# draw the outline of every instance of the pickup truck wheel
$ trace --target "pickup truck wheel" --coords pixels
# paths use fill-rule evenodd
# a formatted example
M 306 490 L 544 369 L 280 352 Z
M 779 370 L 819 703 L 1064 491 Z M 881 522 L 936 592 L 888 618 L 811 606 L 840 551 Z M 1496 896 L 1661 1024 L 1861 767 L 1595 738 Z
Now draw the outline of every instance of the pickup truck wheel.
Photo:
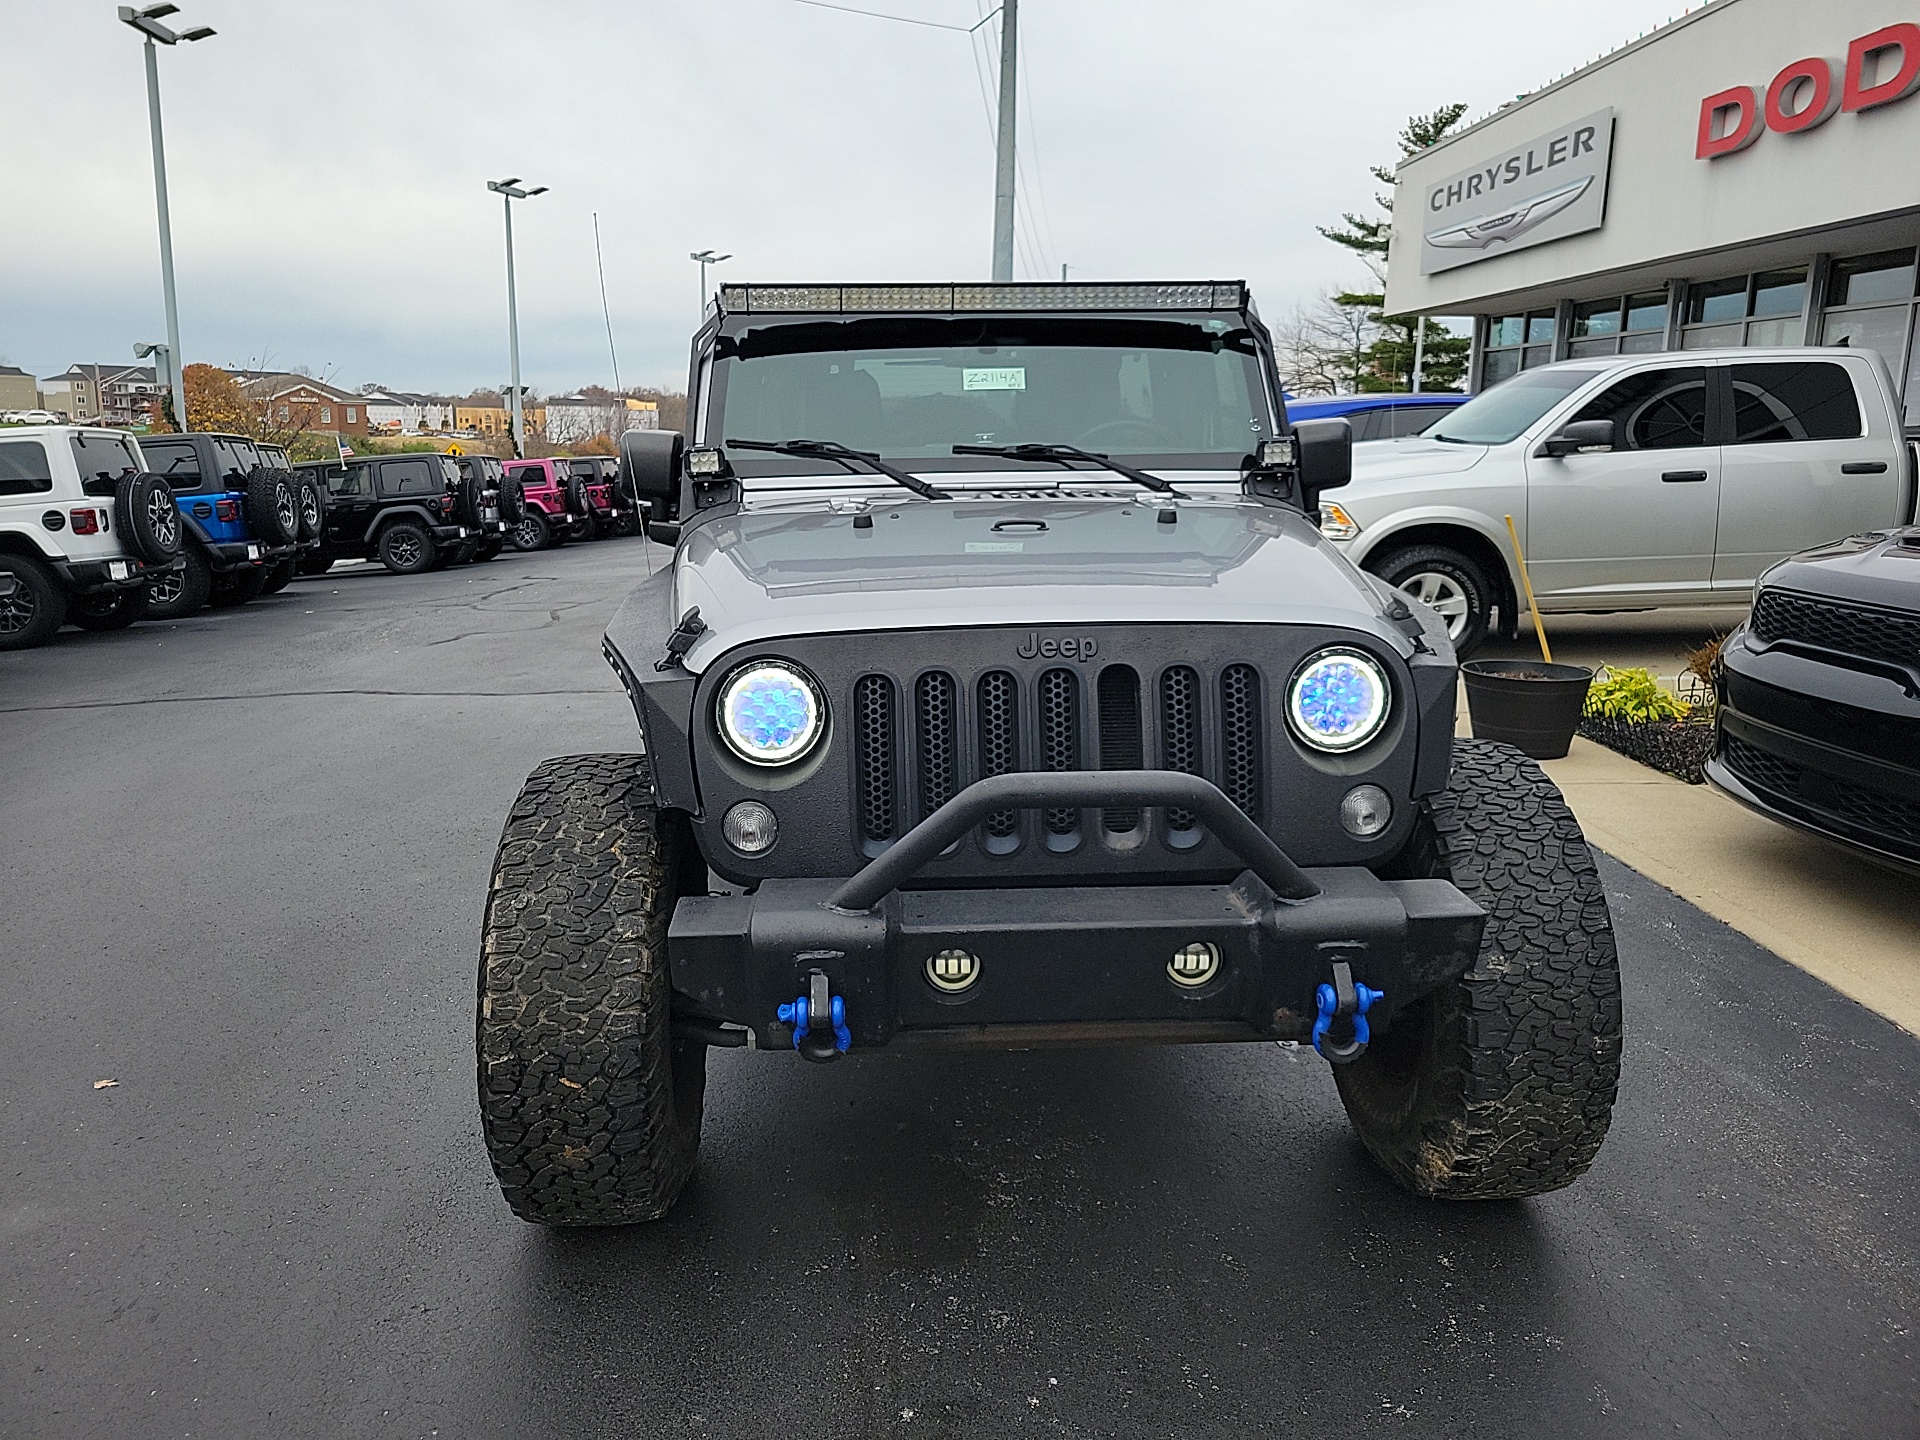
M 297 562 L 294 557 L 286 557 L 266 569 L 260 594 L 267 595 L 277 593 L 288 585 L 295 574 Z
M 672 1036 L 667 924 L 696 854 L 684 823 L 653 806 L 648 759 L 631 755 L 578 755 L 547 760 L 530 775 L 508 817 L 495 861 L 483 927 L 478 989 L 477 1074 L 484 1141 L 507 1203 L 520 1219 L 551 1226 L 617 1225 L 658 1219 L 673 1205 L 695 1163 L 703 1105 L 706 1046 Z
M 529 507 L 521 519 L 511 530 L 511 539 L 516 551 L 531 552 L 550 548 L 555 542 L 553 529 L 543 515 Z
M 67 597 L 44 565 L 29 557 L 0 553 L 0 577 L 12 577 L 12 586 L 0 584 L 0 589 L 9 592 L 0 595 L 0 650 L 25 649 L 45 643 L 59 630 L 67 615 Z
M 148 591 L 144 585 L 129 588 L 97 591 L 69 597 L 67 619 L 81 629 L 93 632 L 106 632 L 124 629 L 146 616 Z
M 148 599 L 147 618 L 151 620 L 174 620 L 193 614 L 208 602 L 212 584 L 212 573 L 203 556 L 190 546 L 184 556 L 184 565 L 182 569 L 158 575 L 148 582 Z
M 1336 1084 L 1351 1121 L 1368 1151 L 1396 1182 L 1419 1195 L 1453 1199 L 1505 1199 L 1538 1195 L 1569 1184 L 1587 1170 L 1607 1133 L 1619 1079 L 1622 1027 L 1619 967 L 1610 917 L 1592 854 L 1564 800 L 1536 763 L 1504 744 L 1456 738 L 1450 787 L 1426 803 L 1410 844 L 1388 873 L 1394 878 L 1447 878 L 1489 913 L 1477 961 L 1460 981 L 1404 1010 L 1356 1062 L 1335 1068 Z
M 234 608 L 248 603 L 263 594 L 268 572 L 265 567 L 254 565 L 246 568 L 213 576 L 207 603 L 214 608 Z
M 1433 608 L 1445 621 L 1457 655 L 1464 660 L 1483 642 L 1488 626 L 1493 591 L 1481 567 L 1466 555 L 1443 546 L 1417 546 L 1392 552 L 1369 563 L 1367 568 L 1390 584 Z
M 376 556 L 390 572 L 396 574 L 416 574 L 427 570 L 433 566 L 436 556 L 436 548 L 432 537 L 424 528 L 410 521 L 400 520 L 391 524 L 381 532 L 376 545 Z

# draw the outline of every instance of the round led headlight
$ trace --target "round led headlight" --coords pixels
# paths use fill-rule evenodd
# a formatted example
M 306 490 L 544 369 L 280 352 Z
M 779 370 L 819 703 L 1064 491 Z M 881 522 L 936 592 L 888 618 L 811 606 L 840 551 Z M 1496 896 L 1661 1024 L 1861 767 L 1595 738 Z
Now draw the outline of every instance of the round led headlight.
M 718 729 L 730 748 L 743 759 L 756 765 L 775 766 L 793 762 L 809 752 L 823 732 L 824 705 L 813 682 L 795 668 L 771 662 L 746 666 L 732 675 L 722 688 L 718 703 Z
M 1341 752 L 1357 748 L 1375 737 L 1383 727 L 1389 714 L 1391 692 L 1388 677 L 1381 665 L 1369 655 L 1355 649 L 1337 648 L 1314 653 L 1297 670 L 1289 686 L 1287 712 L 1290 725 L 1301 740 L 1320 751 Z

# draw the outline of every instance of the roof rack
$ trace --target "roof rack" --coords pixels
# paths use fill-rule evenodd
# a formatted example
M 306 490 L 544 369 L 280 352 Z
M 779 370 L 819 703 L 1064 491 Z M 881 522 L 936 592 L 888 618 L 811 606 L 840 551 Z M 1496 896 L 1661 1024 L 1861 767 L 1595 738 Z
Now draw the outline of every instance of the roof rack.
M 1244 281 L 1106 283 L 883 284 L 875 285 L 721 285 L 718 304 L 722 314 L 972 313 L 1014 311 L 1066 311 L 1239 310 L 1247 303 Z

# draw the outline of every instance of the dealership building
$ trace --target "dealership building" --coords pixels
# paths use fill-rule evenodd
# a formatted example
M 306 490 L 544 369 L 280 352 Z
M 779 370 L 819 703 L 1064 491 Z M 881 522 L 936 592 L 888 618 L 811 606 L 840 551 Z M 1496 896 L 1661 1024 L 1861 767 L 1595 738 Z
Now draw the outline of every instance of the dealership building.
M 1920 338 L 1916 338 L 1916 254 L 1920 236 L 1920 0 L 1717 0 L 1509 106 L 1403 163 L 1397 174 L 1387 311 L 1474 319 L 1473 389 L 1543 363 L 1582 356 L 1751 345 L 1843 344 L 1880 351 L 1904 392 L 1909 433 L 1920 433 Z

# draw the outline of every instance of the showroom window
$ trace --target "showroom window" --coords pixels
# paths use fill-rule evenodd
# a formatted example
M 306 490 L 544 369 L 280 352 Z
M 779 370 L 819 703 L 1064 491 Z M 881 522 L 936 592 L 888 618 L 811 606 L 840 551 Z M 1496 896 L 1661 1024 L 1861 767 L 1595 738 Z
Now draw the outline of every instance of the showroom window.
M 1683 349 L 1799 344 L 1803 335 L 1808 273 L 1805 267 L 1697 283 L 1688 286 L 1682 341 Z
M 1573 358 L 1622 353 L 1654 353 L 1664 349 L 1668 302 L 1664 291 L 1574 304 L 1567 354 Z
M 1483 388 L 1520 372 L 1552 361 L 1556 326 L 1556 312 L 1551 308 L 1521 314 L 1489 319 L 1482 375 Z
M 1879 351 L 1895 378 L 1906 375 L 1906 426 L 1920 426 L 1920 386 L 1913 371 L 1920 368 L 1920 356 L 1908 354 L 1916 285 L 1916 255 L 1912 249 L 1834 260 L 1831 265 L 1821 336 L 1823 344 Z

